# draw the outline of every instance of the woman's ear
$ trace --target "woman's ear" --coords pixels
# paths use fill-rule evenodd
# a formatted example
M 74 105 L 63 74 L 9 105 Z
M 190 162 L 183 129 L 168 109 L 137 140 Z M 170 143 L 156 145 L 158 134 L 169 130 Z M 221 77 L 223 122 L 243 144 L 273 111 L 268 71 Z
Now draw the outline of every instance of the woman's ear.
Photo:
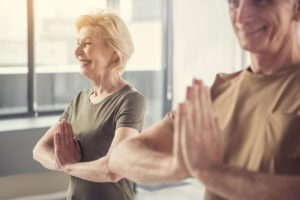
M 113 52 L 112 61 L 114 61 L 114 62 L 118 60 L 119 58 L 118 54 L 115 52 Z

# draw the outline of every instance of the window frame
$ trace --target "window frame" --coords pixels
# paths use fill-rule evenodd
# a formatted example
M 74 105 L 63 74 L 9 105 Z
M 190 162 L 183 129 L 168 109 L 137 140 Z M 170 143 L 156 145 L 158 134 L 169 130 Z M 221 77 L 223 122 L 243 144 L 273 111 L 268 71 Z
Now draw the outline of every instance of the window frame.
M 54 110 L 50 111 L 37 111 L 36 90 L 36 83 L 35 54 L 35 42 L 34 38 L 35 34 L 34 13 L 34 0 L 27 0 L 27 70 L 28 68 L 27 75 L 27 112 L 23 112 L 7 114 L 0 114 L 0 120 L 3 119 L 19 118 L 32 117 L 45 116 L 58 115 L 62 113 L 63 109 Z M 172 102 L 172 67 L 173 53 L 172 49 L 173 45 L 172 18 L 172 5 L 173 0 L 162 1 L 162 32 L 163 36 L 162 49 L 162 73 L 163 81 L 162 85 L 163 89 L 162 110 L 162 115 L 163 115 L 171 110 Z M 119 4 L 120 0 L 107 0 L 107 8 L 119 9 Z

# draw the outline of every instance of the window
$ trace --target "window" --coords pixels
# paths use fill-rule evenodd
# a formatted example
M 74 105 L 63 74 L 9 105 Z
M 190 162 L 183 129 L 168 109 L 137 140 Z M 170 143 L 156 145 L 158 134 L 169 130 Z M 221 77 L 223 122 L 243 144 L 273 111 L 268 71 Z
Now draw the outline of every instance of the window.
M 11 0 L 9 1 L 0 1 L 0 22 L 1 26 L 0 31 L 0 47 L 1 45 L 0 59 L 0 114 L 23 113 L 27 112 L 27 75 L 28 71 L 27 64 L 27 24 L 26 15 L 27 17 L 26 1 Z M 18 6 L 14 5 L 18 4 Z
M 124 74 L 123 75 L 124 79 L 131 83 L 146 97 L 147 103 L 147 109 L 146 114 L 145 127 L 148 127 L 159 121 L 162 117 L 163 113 L 164 89 L 163 77 L 164 73 L 163 68 L 162 49 L 162 13 L 161 15 L 162 7 L 161 0 L 119 0 L 119 9 L 121 17 L 125 20 L 128 25 L 132 35 L 133 43 L 134 41 L 135 52 L 128 63 Z
M 220 72 L 228 73 L 239 70 L 243 67 L 243 53 L 234 34 L 227 10 L 227 1 L 196 1 L 192 4 L 188 4 L 182 1 L 174 1 L 174 24 L 174 76 L 174 80 L 181 80 L 174 82 L 174 92 L 173 105 L 176 106 L 178 102 L 183 101 L 185 96 L 185 89 L 187 85 L 191 85 L 192 78 L 198 78 L 203 80 L 208 85 L 212 84 L 216 74 Z
M 41 0 L 35 1 L 34 10 L 35 22 L 35 56 L 36 82 L 36 99 L 37 105 L 36 110 L 39 111 L 60 110 L 64 109 L 80 90 L 90 88 L 91 86 L 88 79 L 79 74 L 80 71 L 78 62 L 75 58 L 74 53 L 76 46 L 76 36 L 75 22 L 78 16 L 89 12 L 97 8 L 106 8 L 106 0 L 72 1 L 74 0 L 54 0 L 48 1 Z
M 109 7 L 117 9 L 128 25 L 134 42 L 135 52 L 126 67 L 123 78 L 133 85 L 146 97 L 147 107 L 145 127 L 150 126 L 161 119 L 165 111 L 164 107 L 165 97 L 164 93 L 165 89 L 164 79 L 166 72 L 165 60 L 162 56 L 164 52 L 163 33 L 162 4 L 160 0 L 91 0 L 85 1 L 61 0 L 32 0 L 22 1 L 12 0 L 0 4 L 0 23 L 5 27 L 0 29 L 0 44 L 6 49 L 0 53 L 0 84 L 5 87 L 0 87 L 0 117 L 5 118 L 9 116 L 34 116 L 46 114 L 57 114 L 62 112 L 79 91 L 91 87 L 89 80 L 80 74 L 79 64 L 74 55 L 74 51 L 76 47 L 76 36 L 75 21 L 79 15 L 91 12 L 96 9 Z M 28 20 L 30 26 L 26 25 Z M 29 10 L 27 15 L 27 5 Z M 17 7 L 13 6 L 18 3 Z

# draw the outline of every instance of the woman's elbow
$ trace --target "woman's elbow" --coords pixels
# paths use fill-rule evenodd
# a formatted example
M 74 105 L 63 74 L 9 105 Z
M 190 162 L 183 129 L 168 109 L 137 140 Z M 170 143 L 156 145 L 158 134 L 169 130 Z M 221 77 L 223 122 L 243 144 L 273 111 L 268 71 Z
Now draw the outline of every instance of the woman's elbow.
M 37 147 L 38 149 L 37 145 L 33 148 L 32 153 L 33 159 L 36 161 L 38 161 L 38 152 Z
M 35 146 L 32 151 L 32 155 L 34 160 L 39 162 L 40 155 L 42 146 L 43 145 L 40 140 Z

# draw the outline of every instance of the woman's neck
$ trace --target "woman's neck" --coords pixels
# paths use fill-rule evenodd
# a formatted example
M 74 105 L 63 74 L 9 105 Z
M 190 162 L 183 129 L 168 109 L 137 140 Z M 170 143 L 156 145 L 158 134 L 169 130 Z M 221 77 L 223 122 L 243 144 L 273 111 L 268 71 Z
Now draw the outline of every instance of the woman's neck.
M 114 72 L 111 71 L 103 73 L 102 74 L 98 76 L 93 80 L 91 81 L 94 88 L 94 92 L 92 96 L 91 97 L 92 99 L 96 99 L 101 100 L 110 95 L 114 93 L 122 88 L 126 85 L 127 85 L 127 82 L 121 78 L 118 72 Z

